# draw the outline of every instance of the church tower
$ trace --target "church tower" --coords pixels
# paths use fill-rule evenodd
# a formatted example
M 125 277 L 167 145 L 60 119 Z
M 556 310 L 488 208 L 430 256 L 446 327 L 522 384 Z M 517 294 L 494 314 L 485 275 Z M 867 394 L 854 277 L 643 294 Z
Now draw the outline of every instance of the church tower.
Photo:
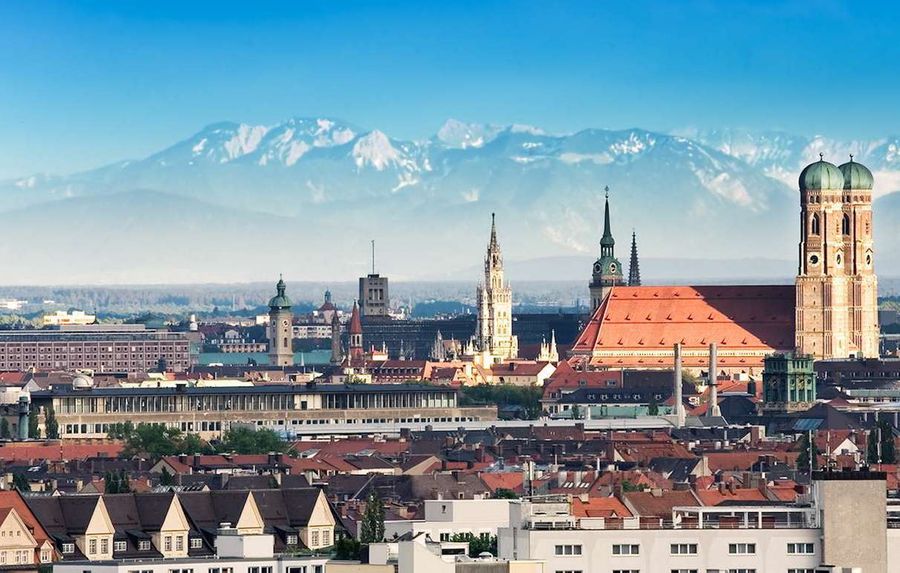
M 364 362 L 363 334 L 360 316 L 360 310 L 356 301 L 354 301 L 348 328 L 348 357 L 347 355 L 348 366 L 362 366 Z
M 512 331 L 512 312 L 511 289 L 505 282 L 502 256 L 496 233 L 495 217 L 492 213 L 491 233 L 484 264 L 485 272 L 484 283 L 478 286 L 477 295 L 478 315 L 475 346 L 487 364 L 518 357 L 518 342 Z
M 269 348 L 269 363 L 274 366 L 293 366 L 293 356 L 292 341 L 293 335 L 291 301 L 285 293 L 287 287 L 281 277 L 276 286 L 277 293 L 269 302 L 269 326 L 268 330 Z
M 849 161 L 839 167 L 844 177 L 843 204 L 841 224 L 845 258 L 849 278 L 849 314 L 848 319 L 850 344 L 858 356 L 875 357 L 879 356 L 879 331 L 877 311 L 877 278 L 874 271 L 874 246 L 872 232 L 872 193 L 874 179 L 869 169 L 854 160 L 852 154 Z
M 628 286 L 641 286 L 640 272 L 637 247 L 636 242 L 636 234 L 633 230 L 632 237 L 631 252 L 629 269 Z
M 877 298 L 877 282 L 874 272 L 871 208 L 873 178 L 868 169 L 852 160 L 839 168 L 824 160 L 820 154 L 820 160 L 806 167 L 801 173 L 799 183 L 801 207 L 799 265 L 796 281 L 796 348 L 801 354 L 809 354 L 816 358 L 844 358 L 851 355 L 878 356 Z
M 615 257 L 614 252 L 615 241 L 611 232 L 609 202 L 609 188 L 605 187 L 606 197 L 603 235 L 600 242 L 601 251 L 600 256 L 595 262 L 593 266 L 592 280 L 589 285 L 592 306 L 591 307 L 592 312 L 597 309 L 613 286 L 622 286 L 626 283 L 623 278 L 622 265 Z

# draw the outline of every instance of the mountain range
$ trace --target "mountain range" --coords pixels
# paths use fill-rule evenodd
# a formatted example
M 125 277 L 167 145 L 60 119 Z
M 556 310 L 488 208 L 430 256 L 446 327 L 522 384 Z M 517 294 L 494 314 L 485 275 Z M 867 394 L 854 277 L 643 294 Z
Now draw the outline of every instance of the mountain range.
M 71 175 L 35 174 L 0 183 L 0 214 L 4 230 L 0 251 L 5 284 L 62 283 L 159 283 L 256 281 L 282 273 L 293 280 L 348 280 L 371 269 L 369 240 L 377 240 L 377 269 L 397 280 L 432 278 L 475 279 L 488 237 L 491 213 L 495 211 L 502 250 L 509 263 L 530 268 L 524 275 L 555 280 L 589 279 L 589 264 L 576 273 L 573 264 L 544 265 L 547 260 L 589 260 L 597 254 L 603 219 L 604 188 L 608 186 L 618 257 L 627 264 L 632 229 L 636 233 L 645 279 L 670 276 L 674 268 L 686 277 L 740 278 L 761 273 L 759 261 L 773 260 L 772 277 L 784 277 L 784 263 L 796 258 L 798 200 L 795 181 L 802 167 L 824 153 L 827 160 L 841 164 L 850 152 L 876 174 L 875 231 L 879 274 L 900 275 L 900 137 L 855 142 L 748 130 L 686 131 L 669 134 L 643 130 L 588 129 L 568 134 L 551 134 L 533 126 L 472 124 L 451 120 L 425 141 L 406 141 L 335 119 L 295 118 L 271 126 L 220 122 L 145 158 L 120 162 Z

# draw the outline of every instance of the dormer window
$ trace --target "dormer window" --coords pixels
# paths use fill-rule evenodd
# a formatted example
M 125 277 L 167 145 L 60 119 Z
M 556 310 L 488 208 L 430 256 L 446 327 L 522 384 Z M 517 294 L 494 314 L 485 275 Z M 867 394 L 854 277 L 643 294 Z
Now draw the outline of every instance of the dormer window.
M 151 544 L 149 540 L 140 540 L 138 546 L 139 551 L 149 551 L 151 548 Z
M 202 539 L 200 538 L 191 538 L 190 541 L 190 548 L 193 549 L 198 549 L 202 548 Z
M 75 551 L 75 544 L 73 543 L 66 543 L 62 544 L 62 553 L 67 554 L 73 554 Z
M 119 553 L 117 552 L 122 552 L 126 551 L 127 547 L 127 545 L 126 541 L 115 541 L 114 544 L 114 552 Z
M 298 543 L 298 536 L 293 534 L 286 536 L 286 544 L 290 546 L 297 545 Z

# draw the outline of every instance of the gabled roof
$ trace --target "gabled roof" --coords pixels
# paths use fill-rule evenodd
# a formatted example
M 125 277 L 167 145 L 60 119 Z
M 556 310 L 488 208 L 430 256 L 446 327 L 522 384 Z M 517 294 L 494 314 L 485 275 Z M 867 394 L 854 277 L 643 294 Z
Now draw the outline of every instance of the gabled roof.
M 672 357 L 666 355 L 675 343 L 681 343 L 685 352 L 682 363 L 687 367 L 700 367 L 709 364 L 705 352 L 709 344 L 715 342 L 720 348 L 719 367 L 761 366 L 764 353 L 792 351 L 794 347 L 795 321 L 795 289 L 793 285 L 754 286 L 659 286 L 613 287 L 604 301 L 597 309 L 573 346 L 573 360 L 578 361 L 584 356 L 590 356 L 590 364 L 612 367 L 666 367 L 672 365 Z M 649 355 L 647 351 L 657 351 L 659 355 Z
M 654 491 L 632 492 L 623 493 L 623 497 L 626 505 L 634 514 L 641 516 L 671 517 L 673 508 L 680 506 L 696 506 L 700 504 L 692 491 L 668 491 L 652 490 Z

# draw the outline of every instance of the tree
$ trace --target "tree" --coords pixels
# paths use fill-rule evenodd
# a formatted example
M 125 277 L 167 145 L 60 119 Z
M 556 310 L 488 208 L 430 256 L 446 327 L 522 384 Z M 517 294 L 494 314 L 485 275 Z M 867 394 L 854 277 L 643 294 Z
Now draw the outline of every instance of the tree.
M 4 417 L 0 419 L 0 438 L 5 439 L 10 439 L 11 435 L 9 421 Z
M 119 493 L 119 482 L 118 477 L 114 472 L 107 471 L 104 476 L 104 492 L 108 494 L 114 494 Z
M 170 473 L 166 467 L 163 467 L 160 477 L 160 484 L 166 486 L 173 485 L 174 481 L 174 476 Z
M 815 444 L 815 440 L 810 440 L 810 433 L 803 433 L 798 444 L 800 453 L 797 459 L 797 468 L 801 471 L 809 471 L 810 468 L 814 470 L 818 468 L 818 462 L 817 458 L 820 452 Z
M 361 546 L 360 542 L 350 537 L 345 537 L 336 541 L 334 545 L 335 555 L 335 560 L 358 560 L 360 557 L 360 552 Z
M 202 451 L 205 447 L 199 437 L 193 434 L 186 435 L 176 428 L 170 428 L 160 425 L 141 424 L 134 426 L 127 423 L 119 427 L 114 427 L 110 432 L 110 437 L 115 437 L 124 441 L 123 455 L 127 457 L 137 456 L 153 458 L 190 452 L 195 453 Z
M 476 536 L 471 533 L 459 533 L 451 536 L 451 541 L 458 542 L 468 542 L 469 546 L 469 557 L 477 557 L 482 553 L 487 552 L 496 557 L 497 551 L 497 537 L 488 535 L 482 536 Z
M 118 493 L 132 493 L 132 489 L 130 485 L 130 480 L 128 474 L 124 470 L 120 470 L 118 478 Z
M 272 452 L 284 452 L 289 449 L 289 445 L 274 431 L 270 429 L 254 429 L 241 426 L 230 428 L 224 433 L 218 449 L 223 452 L 231 452 L 241 454 L 262 454 Z
M 892 464 L 896 463 L 896 453 L 894 445 L 894 439 L 893 430 L 890 424 L 885 420 L 880 420 L 876 425 L 868 434 L 867 443 L 867 463 L 874 464 L 882 463 L 887 464 Z
M 59 439 L 59 426 L 55 416 L 55 412 L 51 405 L 46 409 L 45 420 L 46 437 L 49 439 Z
M 39 419 L 37 409 L 33 408 L 29 411 L 28 424 L 28 437 L 32 439 L 40 439 Z
M 385 527 L 384 523 L 385 515 L 383 503 L 377 494 L 374 490 L 368 495 L 365 511 L 361 522 L 360 539 L 361 543 L 375 543 L 383 541 L 384 537 Z
M 13 487 L 21 492 L 26 492 L 30 491 L 30 484 L 24 474 L 18 472 L 14 474 L 13 481 Z
M 648 408 L 647 413 L 650 416 L 655 416 L 659 415 L 659 404 L 654 394 L 651 398 L 648 404 Z
M 496 499 L 518 499 L 519 496 L 512 490 L 504 488 L 498 488 L 494 493 L 493 497 Z

